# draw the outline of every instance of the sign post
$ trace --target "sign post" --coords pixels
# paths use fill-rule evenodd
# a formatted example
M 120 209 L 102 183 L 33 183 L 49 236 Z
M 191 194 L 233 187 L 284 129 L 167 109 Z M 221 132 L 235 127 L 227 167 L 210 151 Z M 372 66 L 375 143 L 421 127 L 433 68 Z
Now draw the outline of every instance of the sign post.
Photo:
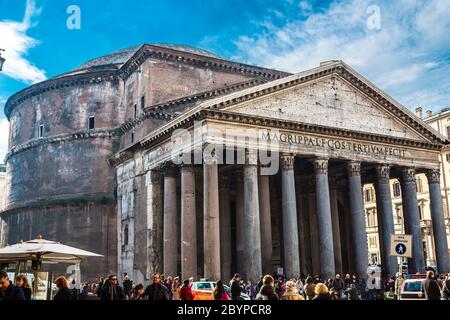
M 411 258 L 412 256 L 412 235 L 400 234 L 395 234 L 391 235 L 391 256 L 395 256 L 400 257 L 399 272 L 402 273 L 402 265 L 405 257 L 406 258 Z

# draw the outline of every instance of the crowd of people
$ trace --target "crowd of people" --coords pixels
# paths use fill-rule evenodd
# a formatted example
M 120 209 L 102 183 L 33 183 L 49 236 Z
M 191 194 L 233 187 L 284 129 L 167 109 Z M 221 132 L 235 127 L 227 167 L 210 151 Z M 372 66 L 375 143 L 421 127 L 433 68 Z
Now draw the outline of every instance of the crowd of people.
M 380 281 L 373 270 L 365 279 L 360 279 L 355 275 L 346 274 L 343 278 L 338 274 L 333 278 L 323 279 L 318 275 L 303 275 L 298 278 L 287 279 L 283 276 L 266 275 L 261 277 L 256 284 L 241 278 L 240 274 L 235 274 L 227 288 L 221 279 L 216 282 L 211 293 L 210 300 L 243 300 L 243 293 L 248 299 L 257 300 L 372 300 L 399 299 L 400 291 L 405 279 L 403 274 L 399 273 L 385 281 Z M 63 276 L 58 277 L 55 281 L 58 291 L 52 299 L 57 300 L 194 300 L 196 293 L 192 288 L 194 279 L 192 278 L 181 281 L 179 277 L 166 276 L 155 273 L 152 277 L 152 283 L 145 287 L 142 283 L 134 285 L 132 281 L 126 273 L 122 278 L 121 285 L 118 277 L 113 274 L 105 278 L 100 278 L 99 282 L 91 284 L 86 283 L 82 285 L 81 290 L 71 288 L 68 280 Z M 5 271 L 0 271 L 0 300 L 30 300 L 32 296 L 32 289 L 25 275 L 17 274 L 14 285 Z M 450 274 L 438 276 L 430 270 L 422 284 L 422 289 L 427 300 L 450 299 Z

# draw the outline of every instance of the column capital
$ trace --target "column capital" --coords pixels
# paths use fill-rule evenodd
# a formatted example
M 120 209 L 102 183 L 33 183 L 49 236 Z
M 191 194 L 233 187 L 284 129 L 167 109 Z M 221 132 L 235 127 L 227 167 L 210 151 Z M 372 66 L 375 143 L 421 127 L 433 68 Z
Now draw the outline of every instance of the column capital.
M 295 155 L 294 154 L 282 153 L 280 156 L 281 166 L 283 170 L 293 170 L 294 165 Z
M 328 174 L 328 159 L 320 158 L 315 158 L 317 159 L 313 159 L 312 161 L 314 168 L 315 174 Z
M 348 176 L 352 177 L 353 176 L 360 176 L 361 174 L 361 163 L 357 161 L 351 161 L 347 163 L 347 168 Z
M 426 176 L 427 176 L 428 183 L 440 183 L 440 170 L 438 169 L 431 169 L 426 172 Z
M 403 167 L 401 171 L 402 171 L 402 175 L 401 179 L 405 182 L 415 182 L 415 176 L 416 172 L 414 168 L 407 167 Z
M 376 174 L 377 178 L 389 178 L 390 176 L 390 170 L 392 166 L 391 165 L 387 165 L 383 164 L 381 165 L 377 165 L 376 168 Z
M 248 165 L 258 165 L 258 160 L 257 151 L 253 149 L 246 149 L 245 152 L 245 164 Z
M 178 167 L 183 171 L 194 171 L 195 168 L 193 164 L 189 164 L 181 163 L 183 164 L 179 164 Z
M 177 167 L 174 163 L 170 161 L 165 161 L 161 166 L 161 171 L 164 175 L 165 176 L 172 176 L 176 175 L 177 171 Z

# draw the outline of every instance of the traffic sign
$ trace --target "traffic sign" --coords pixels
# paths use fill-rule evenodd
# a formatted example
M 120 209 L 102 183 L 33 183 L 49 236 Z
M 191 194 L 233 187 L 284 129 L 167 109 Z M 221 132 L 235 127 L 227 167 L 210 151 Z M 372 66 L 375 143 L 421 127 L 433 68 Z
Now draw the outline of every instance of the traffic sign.
M 391 235 L 391 255 L 393 256 L 406 257 L 411 258 L 412 256 L 412 235 L 398 234 L 393 234 L 395 235 Z

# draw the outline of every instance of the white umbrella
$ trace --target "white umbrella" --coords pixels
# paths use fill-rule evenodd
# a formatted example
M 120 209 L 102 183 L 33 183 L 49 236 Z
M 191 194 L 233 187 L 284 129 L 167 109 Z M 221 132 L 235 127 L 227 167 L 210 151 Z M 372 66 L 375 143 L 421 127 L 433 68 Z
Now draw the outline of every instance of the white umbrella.
M 46 240 L 39 236 L 37 239 L 31 240 L 0 248 L 0 262 L 12 262 L 22 260 L 37 260 L 46 263 L 79 263 L 83 257 L 101 257 L 101 255 L 62 244 L 57 242 Z

